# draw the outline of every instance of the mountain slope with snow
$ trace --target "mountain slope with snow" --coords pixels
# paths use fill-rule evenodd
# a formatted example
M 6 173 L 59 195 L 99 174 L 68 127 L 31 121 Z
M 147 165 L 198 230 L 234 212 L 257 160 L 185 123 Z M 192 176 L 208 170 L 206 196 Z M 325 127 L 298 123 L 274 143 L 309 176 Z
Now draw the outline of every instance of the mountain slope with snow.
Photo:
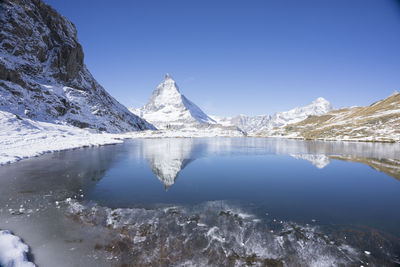
M 333 108 L 329 101 L 321 97 L 319 97 L 310 104 L 306 106 L 302 107 L 298 107 L 285 112 L 281 112 L 275 113 L 271 119 L 271 123 L 272 127 L 281 127 L 285 125 L 298 122 L 303 120 L 312 115 L 320 115 L 325 114 L 332 110 Z
M 396 92 L 390 96 L 369 106 L 363 107 L 355 107 L 333 110 L 323 115 L 311 116 L 304 120 L 293 124 L 289 124 L 285 127 L 277 128 L 269 132 L 259 133 L 260 136 L 275 136 L 295 138 L 334 140 L 380 141 L 393 142 L 400 142 L 400 94 Z
M 231 118 L 215 118 L 217 122 L 223 125 L 234 125 L 238 127 L 244 131 L 251 134 L 261 132 L 267 132 L 276 127 L 282 127 L 289 124 L 299 122 L 305 119 L 309 116 L 314 115 L 323 115 L 332 110 L 332 106 L 330 102 L 321 97 L 319 97 L 310 104 L 306 106 L 302 107 L 298 107 L 284 112 L 276 112 L 273 116 L 267 115 L 251 116 L 239 115 L 235 117 Z
M 202 125 L 215 124 L 214 120 L 206 114 L 196 105 L 184 96 L 180 91 L 176 83 L 170 75 L 166 74 L 163 82 L 159 84 L 152 94 L 148 103 L 144 107 L 137 109 L 130 108 L 131 112 L 136 114 L 148 121 L 160 129 L 171 128 L 178 128 L 189 125 L 204 124 Z
M 106 92 L 104 88 L 95 80 L 84 64 L 84 56 L 82 48 L 77 39 L 77 32 L 74 24 L 40 0 L 6 0 L 0 2 L 0 110 L 10 112 L 25 118 L 56 123 L 65 123 L 82 128 L 92 128 L 100 131 L 115 132 L 133 131 L 147 129 L 155 129 L 152 125 L 130 112 Z

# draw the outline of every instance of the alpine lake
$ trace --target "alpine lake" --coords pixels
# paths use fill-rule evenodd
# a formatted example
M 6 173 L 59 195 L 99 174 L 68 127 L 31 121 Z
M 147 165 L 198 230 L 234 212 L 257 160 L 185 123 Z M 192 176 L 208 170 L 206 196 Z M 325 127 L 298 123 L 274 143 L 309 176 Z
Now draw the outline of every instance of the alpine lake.
M 84 148 L 47 154 L 0 167 L 0 229 L 7 229 L 19 236 L 30 246 L 32 260 L 39 266 L 308 266 L 398 266 L 400 262 L 400 144 L 391 143 L 337 142 L 295 140 L 272 138 L 156 138 L 128 140 L 121 144 L 90 148 Z

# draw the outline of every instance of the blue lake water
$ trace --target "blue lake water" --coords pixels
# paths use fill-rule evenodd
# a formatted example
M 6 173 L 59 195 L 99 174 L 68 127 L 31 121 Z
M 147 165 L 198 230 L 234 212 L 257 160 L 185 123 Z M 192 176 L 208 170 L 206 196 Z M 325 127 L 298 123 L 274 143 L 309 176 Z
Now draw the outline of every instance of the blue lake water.
M 54 153 L 7 166 L 0 167 L 0 175 L 4 184 L 0 200 L 3 207 L 7 204 L 12 204 L 4 186 L 13 187 L 24 200 L 40 195 L 48 194 L 59 201 L 72 196 L 78 203 L 114 209 L 139 209 L 152 210 L 162 207 L 183 207 L 190 209 L 209 203 L 220 203 L 234 205 L 267 225 L 274 222 L 291 222 L 305 227 L 309 225 L 314 226 L 330 237 L 340 239 L 360 251 L 354 264 L 396 265 L 399 257 L 400 237 L 400 144 L 353 143 L 254 138 L 168 138 L 164 139 L 143 139 L 131 140 L 119 145 Z M 8 227 L 0 224 L 1 229 Z M 5 179 L 12 176 L 12 180 Z M 273 262 L 279 266 L 280 262 Z
M 238 139 L 211 140 L 207 139 L 147 139 L 128 142 L 118 150 L 117 160 L 107 171 L 102 179 L 86 193 L 86 198 L 110 207 L 125 207 L 163 203 L 174 204 L 197 204 L 205 201 L 224 200 L 240 201 L 255 205 L 281 219 L 308 222 L 315 218 L 322 223 L 341 223 L 364 224 L 392 231 L 400 236 L 400 182 L 396 178 L 373 169 L 369 165 L 334 159 L 330 160 L 326 145 L 322 142 L 310 142 L 288 140 Z M 325 161 L 326 166 L 318 168 L 309 161 L 300 158 L 316 156 L 314 164 Z M 351 152 L 361 158 L 363 149 L 371 145 L 358 143 L 359 155 L 350 149 L 344 153 Z M 278 150 L 280 145 L 291 146 L 291 154 L 283 154 Z M 302 151 L 304 144 L 313 146 L 317 151 Z M 326 154 L 319 154 L 321 148 Z

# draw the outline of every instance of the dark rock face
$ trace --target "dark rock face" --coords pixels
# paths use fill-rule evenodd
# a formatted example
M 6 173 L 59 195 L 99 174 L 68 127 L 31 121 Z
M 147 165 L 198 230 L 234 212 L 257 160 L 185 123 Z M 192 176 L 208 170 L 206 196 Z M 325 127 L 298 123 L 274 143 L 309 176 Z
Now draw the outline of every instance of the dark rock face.
M 109 132 L 118 132 L 149 129 L 155 129 L 153 126 L 130 112 L 107 93 L 92 76 L 84 64 L 84 54 L 81 46 L 78 42 L 76 28 L 71 22 L 49 6 L 39 0 L 1 0 L 0 5 L 0 109 L 22 116 L 44 121 L 65 122 L 84 128 L 88 127 L 99 130 L 105 130 Z

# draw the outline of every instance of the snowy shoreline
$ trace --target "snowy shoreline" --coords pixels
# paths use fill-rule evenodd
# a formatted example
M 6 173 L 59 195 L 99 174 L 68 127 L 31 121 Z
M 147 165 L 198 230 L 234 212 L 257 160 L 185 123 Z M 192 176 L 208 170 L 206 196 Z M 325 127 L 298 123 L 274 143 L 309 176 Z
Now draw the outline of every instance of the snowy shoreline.
M 317 138 L 313 138 L 313 139 L 301 137 L 293 136 L 282 136 L 268 135 L 264 136 L 260 135 L 249 135 L 246 137 L 255 138 L 274 138 L 289 139 L 296 140 L 311 141 L 315 141 L 336 142 L 355 142 L 376 143 L 400 143 L 400 141 L 398 141 L 390 139 L 384 139 L 384 140 L 368 138 Z
M 236 137 L 241 136 L 238 131 L 232 131 L 220 128 L 205 129 L 188 129 L 180 131 L 155 131 L 129 132 L 121 134 L 100 133 L 67 125 L 36 121 L 29 119 L 20 117 L 8 112 L 0 111 L 0 166 L 16 162 L 28 158 L 42 155 L 46 153 L 89 147 L 122 143 L 124 139 L 141 138 L 155 138 L 174 137 L 178 138 L 193 137 Z
M 125 139 L 142 138 L 190 138 L 213 137 L 246 137 L 245 135 L 238 134 L 238 131 L 230 131 L 220 128 L 188 129 L 177 131 L 170 131 L 166 130 L 154 131 L 130 132 L 121 134 L 97 133 L 93 131 L 66 125 L 35 121 L 27 118 L 21 118 L 9 112 L 0 111 L 0 166 L 16 162 L 25 159 L 42 155 L 47 153 L 60 151 L 71 150 L 86 147 L 93 147 L 105 145 L 111 145 L 123 143 Z M 382 140 L 356 139 L 314 139 L 312 140 L 331 141 L 360 142 L 370 142 L 395 143 L 395 141 L 391 142 Z M 280 138 L 309 140 L 299 137 L 255 136 L 251 135 L 247 137 L 256 138 Z
M 11 163 L 27 158 L 37 156 L 46 153 L 82 147 L 120 143 L 123 141 L 118 139 L 113 134 L 103 134 L 93 133 L 87 130 L 80 129 L 72 126 L 62 125 L 45 122 L 41 122 L 19 117 L 9 112 L 0 111 L 0 165 Z

